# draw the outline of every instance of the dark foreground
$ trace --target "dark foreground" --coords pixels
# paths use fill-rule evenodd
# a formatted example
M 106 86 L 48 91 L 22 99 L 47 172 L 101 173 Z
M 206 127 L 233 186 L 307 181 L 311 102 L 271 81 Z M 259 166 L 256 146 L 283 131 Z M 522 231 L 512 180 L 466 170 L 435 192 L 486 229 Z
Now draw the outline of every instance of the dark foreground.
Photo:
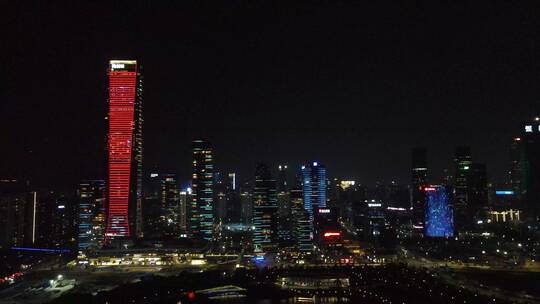
M 534 282 L 539 282 L 537 273 L 512 274 L 500 272 L 490 272 L 458 273 L 442 270 L 436 271 L 419 268 L 411 268 L 404 265 L 387 265 L 378 267 L 353 267 L 271 269 L 251 270 L 240 268 L 231 273 L 219 271 L 191 272 L 185 271 L 176 276 L 144 276 L 139 282 L 123 285 L 110 291 L 103 291 L 94 295 L 76 292 L 66 294 L 57 299 L 53 303 L 210 303 L 387 303 L 531 303 L 539 303 L 540 289 Z M 526 281 L 528 285 L 519 284 Z

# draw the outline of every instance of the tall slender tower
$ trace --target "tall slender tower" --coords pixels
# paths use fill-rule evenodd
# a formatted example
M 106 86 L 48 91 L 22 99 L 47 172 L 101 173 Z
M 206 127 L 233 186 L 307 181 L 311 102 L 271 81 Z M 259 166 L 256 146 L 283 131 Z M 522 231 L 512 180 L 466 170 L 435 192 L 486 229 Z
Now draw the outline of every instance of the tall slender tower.
M 411 206 L 413 210 L 412 221 L 413 227 L 421 231 L 424 229 L 424 223 L 426 208 L 426 198 L 424 189 L 427 184 L 427 176 L 428 172 L 427 161 L 427 152 L 425 148 L 419 148 L 421 147 L 412 149 L 411 176 Z
M 135 60 L 111 60 L 109 64 L 109 110 L 108 121 L 109 125 L 108 144 L 108 185 L 107 224 L 105 234 L 106 243 L 112 240 L 122 240 L 131 237 L 132 223 L 130 215 L 130 194 L 135 187 L 135 198 L 136 210 L 135 223 L 142 222 L 138 217 L 141 208 L 138 198 L 142 199 L 142 192 L 138 186 L 142 179 L 142 98 L 142 85 Z M 140 228 L 135 228 L 136 236 L 140 233 Z M 136 187 L 130 186 L 133 181 Z M 136 169 L 132 170 L 133 165 Z
M 291 220 L 292 210 L 291 205 L 291 201 L 289 189 L 287 181 L 287 173 L 288 165 L 278 165 L 277 189 L 278 221 L 278 228 L 279 242 L 284 245 L 288 243 L 292 238 L 291 234 L 293 222 Z
M 456 147 L 455 158 L 454 157 L 455 166 L 455 187 L 454 191 L 455 195 L 454 197 L 455 227 L 457 231 L 467 230 L 471 228 L 470 221 L 472 224 L 472 216 L 469 212 L 468 203 L 469 174 L 472 163 L 472 159 L 470 147 L 466 146 Z
M 87 181 L 82 181 L 79 185 L 78 194 L 79 198 L 78 219 L 78 250 L 96 249 L 101 248 L 103 241 L 104 217 L 105 219 L 104 208 L 104 204 L 106 200 L 106 183 L 102 180 L 91 180 Z
M 253 224 L 255 228 L 253 238 L 253 243 L 256 251 L 269 252 L 276 251 L 278 244 L 278 209 L 276 191 L 276 180 L 272 178 L 269 168 L 264 164 L 260 164 L 256 166 L 255 179 L 255 186 L 253 192 Z
M 456 147 L 455 157 L 454 161 L 456 166 L 455 171 L 455 191 L 456 207 L 458 210 L 462 206 L 465 208 L 467 204 L 468 180 L 470 167 L 472 163 L 471 149 L 467 146 Z
M 180 190 L 177 179 L 176 174 L 161 174 L 160 188 L 161 214 L 162 223 L 161 227 L 163 236 L 174 239 L 179 237 L 179 223 L 178 223 L 180 204 Z
M 212 148 L 209 142 L 204 140 L 195 140 L 193 143 L 193 159 L 192 166 L 193 170 L 192 181 L 192 191 L 193 191 L 191 207 L 190 230 L 191 234 L 194 238 L 203 239 L 210 241 L 213 239 L 214 220 L 213 209 L 214 211 L 213 192 L 214 177 L 213 162 L 213 153 Z
M 526 222 L 537 224 L 540 220 L 540 117 L 535 117 L 534 119 L 527 122 L 522 130 L 519 140 L 516 140 L 517 157 L 516 168 L 516 173 L 515 177 L 519 179 L 516 189 L 519 189 L 519 195 L 523 204 Z
M 302 166 L 303 188 L 304 208 L 309 214 L 310 221 L 312 224 L 314 219 L 313 214 L 313 210 L 316 208 L 321 208 L 326 207 L 326 169 L 323 165 L 316 161 L 313 161 L 312 163 Z

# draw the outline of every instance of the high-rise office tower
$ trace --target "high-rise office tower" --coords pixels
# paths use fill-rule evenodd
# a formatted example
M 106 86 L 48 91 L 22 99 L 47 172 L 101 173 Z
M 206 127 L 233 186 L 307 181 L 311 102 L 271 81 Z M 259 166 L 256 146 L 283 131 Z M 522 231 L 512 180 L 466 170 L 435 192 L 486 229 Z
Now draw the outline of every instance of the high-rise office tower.
M 395 181 L 391 181 L 386 187 L 384 199 L 385 204 L 389 207 L 400 208 L 406 208 L 410 207 L 410 201 L 408 188 L 404 186 L 399 184 Z
M 295 209 L 293 213 L 295 221 L 294 238 L 296 242 L 296 247 L 299 252 L 304 253 L 309 253 L 313 251 L 313 242 L 311 237 L 312 233 L 311 229 L 312 223 L 309 219 L 309 213 L 304 209 Z
M 159 239 L 162 235 L 162 231 L 161 227 L 163 222 L 162 217 L 163 213 L 161 199 L 161 182 L 162 178 L 160 173 L 154 171 L 145 177 L 144 199 L 144 207 L 143 211 L 144 225 L 143 230 L 145 239 Z
M 451 237 L 454 235 L 452 199 L 451 191 L 446 187 L 438 185 L 431 185 L 425 188 L 426 198 L 425 234 L 426 236 L 433 237 Z
M 292 215 L 291 203 L 289 189 L 287 171 L 288 173 L 288 165 L 279 165 L 278 168 L 277 191 L 278 211 L 278 230 L 279 240 L 280 246 L 287 246 L 292 239 L 292 234 L 293 222 L 291 217 Z
M 357 208 L 355 222 L 359 235 L 367 239 L 376 238 L 380 238 L 384 230 L 387 222 L 386 217 L 386 205 L 382 200 L 376 199 L 375 193 L 369 193 L 365 196 L 369 199 L 365 199 Z
M 227 222 L 226 216 L 227 216 L 228 197 L 226 192 L 225 191 L 221 186 L 220 189 L 216 191 L 214 201 L 214 215 L 215 223 L 218 224 L 222 224 Z
M 313 239 L 319 248 L 328 248 L 332 247 L 334 249 L 341 246 L 342 235 L 340 226 L 339 221 L 339 211 L 335 208 L 316 208 L 314 214 L 314 235 Z
M 313 243 L 311 237 L 311 226 L 309 218 L 309 213 L 304 209 L 303 196 L 303 192 L 300 187 L 296 188 L 290 188 L 291 214 L 291 237 L 294 242 L 297 251 L 303 253 L 310 253 L 313 249 Z
M 311 224 L 313 221 L 313 212 L 314 208 L 322 208 L 326 207 L 326 198 L 327 200 L 326 192 L 327 188 L 326 183 L 326 167 L 316 161 L 310 163 L 301 167 L 302 173 L 303 197 L 304 208 L 308 212 Z
M 198 139 L 193 141 L 192 184 L 192 196 L 190 226 L 190 233 L 194 238 L 207 240 L 209 241 L 213 239 L 214 223 L 214 199 L 213 188 L 214 183 L 213 150 L 209 142 L 205 140 Z
M 362 203 L 365 199 L 365 188 L 363 187 L 355 181 L 351 180 L 335 180 L 334 183 L 336 183 L 335 188 L 336 193 L 334 195 L 337 201 L 335 205 L 337 205 L 340 211 L 340 215 L 344 226 L 351 230 L 356 230 L 362 227 L 360 217 L 362 214 Z
M 475 223 L 479 220 L 484 220 L 488 207 L 488 191 L 487 172 L 486 165 L 481 163 L 475 163 L 473 162 L 470 167 L 469 173 L 468 186 L 468 194 L 467 196 L 469 212 L 472 216 L 473 223 Z
M 531 121 L 525 124 L 522 130 L 522 134 L 519 141 L 519 159 L 520 183 L 521 181 L 520 189 L 524 210 L 524 218 L 530 222 L 536 222 L 536 225 L 540 220 L 540 117 L 536 117 Z
M 472 159 L 470 147 L 466 146 L 456 147 L 454 162 L 455 160 L 456 169 L 455 174 L 456 200 L 460 196 L 466 197 L 467 181 L 469 167 L 472 163 Z
M 25 195 L 26 201 L 24 213 L 24 243 L 28 246 L 35 246 L 38 234 L 38 210 L 39 206 L 38 195 L 36 191 L 31 191 Z
M 101 180 L 90 180 L 88 181 L 83 181 L 79 184 L 78 193 L 79 200 L 78 217 L 78 250 L 100 249 L 103 244 L 105 227 L 105 211 L 106 189 L 105 181 Z
M 180 197 L 178 217 L 178 221 L 179 231 L 181 236 L 186 236 L 189 230 L 188 227 L 188 207 L 191 201 L 191 188 L 186 189 L 180 192 Z
M 160 174 L 160 192 L 161 214 L 161 221 L 162 233 L 166 238 L 175 239 L 179 237 L 179 219 L 180 197 L 180 191 L 177 179 L 176 174 Z
M 115 240 L 125 240 L 133 235 L 137 237 L 142 236 L 142 155 L 142 79 L 135 60 L 111 60 L 109 64 L 109 107 L 108 122 L 109 126 L 108 143 L 108 181 L 107 210 L 106 241 Z
M 455 217 L 454 222 L 456 231 L 466 231 L 474 228 L 474 223 L 485 215 L 482 213 L 487 206 L 487 188 L 486 165 L 478 163 L 473 163 L 469 147 L 458 147 L 456 150 L 455 163 L 456 167 L 455 180 L 454 215 Z
M 31 191 L 26 183 L 16 180 L 0 180 L 0 247 L 7 248 L 11 247 L 28 246 L 30 247 L 35 246 L 38 234 L 38 199 L 37 192 Z
M 229 173 L 228 178 L 225 189 L 226 196 L 225 213 L 225 223 L 241 223 L 242 214 L 242 210 L 240 190 L 237 183 L 237 173 Z
M 75 219 L 77 211 L 76 204 L 69 200 L 64 194 L 53 191 L 43 191 L 40 195 L 37 211 L 37 223 L 36 246 L 48 248 L 66 248 L 75 245 L 74 242 L 77 232 L 77 227 L 75 227 Z
M 244 225 L 248 225 L 249 226 L 253 225 L 253 197 L 252 192 L 251 192 L 247 189 L 242 189 L 240 193 L 241 216 L 241 221 Z
M 427 159 L 427 152 L 425 148 L 416 148 L 412 150 L 411 183 L 411 206 L 413 210 L 412 219 L 413 227 L 421 231 L 424 227 L 425 205 L 425 194 L 423 189 L 427 184 L 427 176 L 428 172 Z
M 454 206 L 456 230 L 464 230 L 472 228 L 468 224 L 472 222 L 472 216 L 469 212 L 468 205 L 468 195 L 469 173 L 472 163 L 472 158 L 470 148 L 471 147 L 464 146 L 456 148 L 455 156 L 455 175 Z
M 277 213 L 278 209 L 276 191 L 276 181 L 272 177 L 268 165 L 260 164 L 256 167 L 255 178 L 255 186 L 253 192 L 253 224 L 255 229 L 254 232 L 253 243 L 256 251 L 261 251 L 265 252 L 269 251 L 273 251 L 277 249 L 278 241 L 278 232 Z
M 278 230 L 279 240 L 280 244 L 287 244 L 291 239 L 292 223 L 293 225 L 292 216 L 292 212 L 290 195 L 289 191 L 277 191 L 278 216 Z
M 521 141 L 521 137 L 514 137 L 512 140 L 510 153 L 511 161 L 509 173 L 508 186 L 513 190 L 515 194 L 514 194 L 518 202 L 522 202 L 522 195 L 523 189 L 522 185 L 523 169 L 523 164 L 521 160 L 523 151 Z
M 230 202 L 230 191 L 232 184 L 231 177 L 215 170 L 214 171 L 214 220 L 216 227 L 219 231 L 224 223 L 225 224 L 229 222 L 227 217 L 228 209 L 231 207 Z
M 161 206 L 164 214 L 170 214 L 175 213 L 178 205 L 179 197 L 179 192 L 180 192 L 176 174 L 161 174 L 160 177 L 160 196 L 159 194 Z

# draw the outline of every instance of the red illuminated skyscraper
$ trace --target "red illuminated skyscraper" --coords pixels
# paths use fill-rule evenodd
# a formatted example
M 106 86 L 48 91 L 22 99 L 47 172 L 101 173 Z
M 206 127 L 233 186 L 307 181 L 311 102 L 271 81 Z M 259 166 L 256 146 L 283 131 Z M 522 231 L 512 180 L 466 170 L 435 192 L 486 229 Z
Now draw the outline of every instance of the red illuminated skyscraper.
M 109 111 L 108 120 L 109 124 L 108 145 L 108 205 L 107 212 L 106 241 L 130 238 L 133 229 L 137 237 L 142 236 L 140 225 L 141 205 L 140 201 L 142 196 L 140 178 L 142 178 L 142 95 L 142 85 L 136 60 L 111 60 L 109 66 Z M 130 197 L 132 202 L 130 207 Z

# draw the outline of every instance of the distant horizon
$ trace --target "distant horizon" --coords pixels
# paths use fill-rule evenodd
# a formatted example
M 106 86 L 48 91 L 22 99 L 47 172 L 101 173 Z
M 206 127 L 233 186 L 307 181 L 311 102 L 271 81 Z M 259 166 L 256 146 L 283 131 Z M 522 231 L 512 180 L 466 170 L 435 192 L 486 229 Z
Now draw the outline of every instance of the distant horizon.
M 411 181 L 410 162 L 408 167 L 393 178 L 389 177 L 375 179 L 371 178 L 363 179 L 361 178 L 367 174 L 348 174 L 344 176 L 333 173 L 332 167 L 328 166 L 326 162 L 316 159 L 328 168 L 329 180 L 336 178 L 342 180 L 356 180 L 360 185 L 371 186 L 375 186 L 378 182 L 385 185 L 395 182 L 400 185 L 409 186 Z M 258 163 L 264 163 L 270 166 L 271 171 L 274 177 L 279 165 L 289 165 L 288 173 L 292 179 L 300 170 L 302 165 L 313 160 L 294 162 L 283 161 L 279 162 L 258 161 L 250 162 L 251 172 L 241 172 L 233 168 L 221 169 L 219 158 L 215 163 L 216 167 L 216 171 L 225 174 L 234 172 L 238 175 L 241 183 L 250 182 L 254 181 L 255 168 Z M 104 174 L 85 177 L 73 181 L 74 183 L 70 185 L 64 183 L 56 184 L 49 181 L 42 181 L 38 178 L 33 181 L 31 177 L 25 176 L 4 176 L 1 178 L 12 178 L 26 181 L 41 188 L 45 188 L 50 187 L 50 190 L 60 190 L 65 191 L 77 185 L 81 180 L 97 180 L 101 179 L 106 180 L 106 163 L 107 155 L 104 143 L 102 170 Z M 428 156 L 428 178 L 430 183 L 435 184 L 439 184 L 443 182 L 444 175 L 446 169 L 450 175 L 455 171 L 454 154 L 455 151 L 448 152 L 447 159 L 441 159 L 437 160 L 436 164 L 446 163 L 447 167 L 440 167 L 435 171 L 431 165 L 430 150 L 426 148 Z M 186 170 L 160 168 L 156 166 L 152 166 L 143 160 L 144 173 L 145 179 L 152 173 L 161 173 L 159 174 L 173 173 L 177 175 L 181 184 L 187 184 L 190 182 L 191 168 L 190 170 L 191 150 L 187 148 L 189 155 L 183 163 L 183 167 L 187 167 Z M 508 181 L 506 175 L 510 167 L 510 139 L 508 147 L 508 155 L 506 163 L 508 168 L 498 176 L 494 177 L 489 164 L 475 158 L 474 148 L 471 147 L 473 162 L 485 164 L 487 168 L 488 183 L 496 185 L 500 185 Z M 219 155 L 219 152 L 214 145 L 214 153 Z M 245 163 L 238 167 L 247 168 Z M 426 146 L 416 146 L 412 148 L 420 147 L 424 148 Z M 189 141 L 189 147 L 190 149 L 192 141 Z M 410 160 L 410 152 L 408 157 Z

